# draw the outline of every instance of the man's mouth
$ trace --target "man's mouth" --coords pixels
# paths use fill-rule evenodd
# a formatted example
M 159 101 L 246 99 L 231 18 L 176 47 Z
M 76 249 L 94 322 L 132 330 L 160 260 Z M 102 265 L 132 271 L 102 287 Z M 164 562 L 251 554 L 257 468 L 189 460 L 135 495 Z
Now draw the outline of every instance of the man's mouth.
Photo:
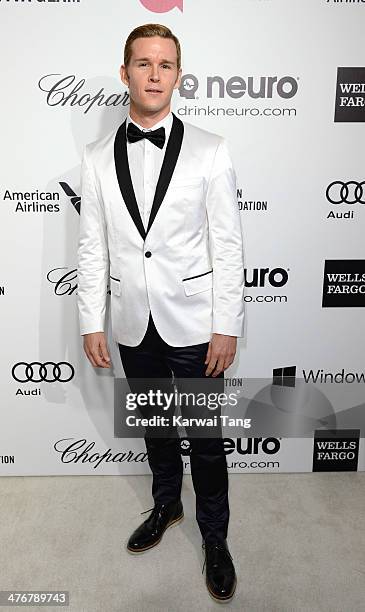
M 157 94 L 159 93 L 162 93 L 162 91 L 157 89 L 150 89 L 151 88 L 144 90 L 148 93 Z

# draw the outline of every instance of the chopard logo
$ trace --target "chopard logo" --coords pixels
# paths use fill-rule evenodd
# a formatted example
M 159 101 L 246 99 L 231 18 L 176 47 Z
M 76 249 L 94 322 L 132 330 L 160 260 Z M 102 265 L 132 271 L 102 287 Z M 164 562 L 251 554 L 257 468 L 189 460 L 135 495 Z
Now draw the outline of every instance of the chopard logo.
M 67 270 L 67 267 L 61 268 L 55 268 L 48 272 L 47 276 L 47 280 L 53 284 L 54 284 L 54 291 L 55 295 L 72 295 L 77 288 L 77 282 L 74 282 L 77 277 L 77 269 L 73 269 L 65 273 L 60 276 L 60 270 Z
M 59 267 L 51 270 L 47 273 L 47 280 L 54 285 L 54 291 L 55 295 L 61 296 L 66 295 L 72 295 L 76 290 L 78 285 L 75 279 L 77 279 L 77 268 L 69 270 L 64 273 L 59 271 L 67 270 L 67 267 Z M 106 294 L 110 294 L 110 289 L 108 289 Z
M 114 93 L 108 95 L 104 93 L 104 87 L 100 88 L 98 92 L 92 94 L 82 91 L 86 82 L 85 79 L 81 79 L 75 83 L 76 79 L 76 75 L 70 75 L 56 79 L 61 75 L 58 73 L 53 73 L 42 76 L 38 82 L 38 86 L 40 90 L 47 93 L 46 101 L 49 106 L 77 106 L 85 108 L 84 114 L 87 114 L 94 104 L 99 107 L 105 106 L 108 107 L 113 106 L 115 107 L 121 105 L 126 106 L 129 102 L 129 94 L 126 90 L 124 94 Z
M 136 452 L 131 450 L 120 452 L 113 452 L 110 448 L 102 453 L 94 450 L 95 442 L 89 442 L 85 439 L 64 438 L 56 441 L 53 448 L 56 452 L 60 453 L 60 458 L 62 463 L 88 463 L 92 464 L 93 469 L 97 468 L 102 463 L 120 463 L 124 462 L 131 463 L 139 463 L 147 461 L 147 452 Z
M 364 189 L 365 181 L 360 182 L 350 181 L 346 182 L 338 181 L 334 181 L 326 188 L 326 197 L 329 202 L 333 204 L 342 204 L 340 203 L 353 204 L 358 203 L 365 204 L 365 198 L 364 200 L 365 191 Z
M 58 363 L 52 362 L 47 362 L 43 363 L 35 361 L 30 363 L 24 362 L 19 362 L 14 365 L 12 369 L 12 376 L 19 383 L 32 382 L 38 383 L 43 381 L 49 383 L 58 381 L 61 382 L 69 382 L 73 377 L 75 372 L 74 368 L 70 363 L 62 361 Z

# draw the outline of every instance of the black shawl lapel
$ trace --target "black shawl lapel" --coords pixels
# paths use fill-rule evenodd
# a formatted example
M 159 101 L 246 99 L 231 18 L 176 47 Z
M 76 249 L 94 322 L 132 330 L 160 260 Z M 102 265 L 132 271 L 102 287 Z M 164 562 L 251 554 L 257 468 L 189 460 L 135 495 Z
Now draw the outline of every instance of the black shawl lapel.
M 173 118 L 169 139 L 167 143 L 164 157 L 160 173 L 157 184 L 148 224 L 147 231 L 145 229 L 140 214 L 133 187 L 128 160 L 126 138 L 126 118 L 118 129 L 116 135 L 114 143 L 114 157 L 117 177 L 121 193 L 128 210 L 143 240 L 145 240 L 147 234 L 154 220 L 164 198 L 178 159 L 181 148 L 184 132 L 184 126 L 182 121 L 172 112 Z
M 173 174 L 181 148 L 184 132 L 184 126 L 182 121 L 173 113 L 173 122 L 171 127 L 170 136 L 166 147 L 165 154 L 157 184 L 148 224 L 147 233 L 148 233 L 160 207 L 165 195 Z
M 117 176 L 120 190 L 125 203 L 132 218 L 143 240 L 145 241 L 146 233 L 140 214 L 133 187 L 128 160 L 126 138 L 126 118 L 118 129 L 116 135 L 114 143 L 114 157 Z

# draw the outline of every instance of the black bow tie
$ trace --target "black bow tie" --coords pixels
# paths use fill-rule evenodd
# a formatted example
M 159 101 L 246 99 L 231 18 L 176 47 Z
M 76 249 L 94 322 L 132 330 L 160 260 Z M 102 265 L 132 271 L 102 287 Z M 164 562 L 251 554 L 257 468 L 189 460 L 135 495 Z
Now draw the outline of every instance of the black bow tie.
M 161 149 L 163 148 L 165 141 L 165 128 L 161 127 L 155 130 L 149 131 L 144 132 L 137 127 L 133 122 L 129 122 L 127 130 L 127 138 L 129 142 L 133 143 L 145 138 L 149 140 L 154 144 Z

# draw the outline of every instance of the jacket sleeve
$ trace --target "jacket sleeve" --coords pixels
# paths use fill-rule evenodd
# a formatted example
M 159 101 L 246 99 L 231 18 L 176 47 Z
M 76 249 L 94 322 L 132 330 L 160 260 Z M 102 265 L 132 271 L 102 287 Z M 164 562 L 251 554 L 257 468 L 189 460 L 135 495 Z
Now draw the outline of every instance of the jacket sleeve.
M 213 323 L 212 332 L 221 334 L 242 337 L 244 327 L 244 276 L 243 243 L 240 216 L 237 203 L 236 176 L 225 138 L 221 138 L 216 150 L 207 190 L 206 203 L 209 227 L 209 243 L 212 260 L 213 274 Z
M 80 331 L 81 335 L 95 332 L 104 331 L 106 304 L 107 287 L 109 272 L 109 259 L 107 239 L 107 231 L 103 204 L 96 191 L 95 178 L 89 155 L 88 145 L 84 150 L 81 169 L 81 201 L 78 251 L 77 259 L 78 263 L 78 289 L 77 302 L 79 315 Z

